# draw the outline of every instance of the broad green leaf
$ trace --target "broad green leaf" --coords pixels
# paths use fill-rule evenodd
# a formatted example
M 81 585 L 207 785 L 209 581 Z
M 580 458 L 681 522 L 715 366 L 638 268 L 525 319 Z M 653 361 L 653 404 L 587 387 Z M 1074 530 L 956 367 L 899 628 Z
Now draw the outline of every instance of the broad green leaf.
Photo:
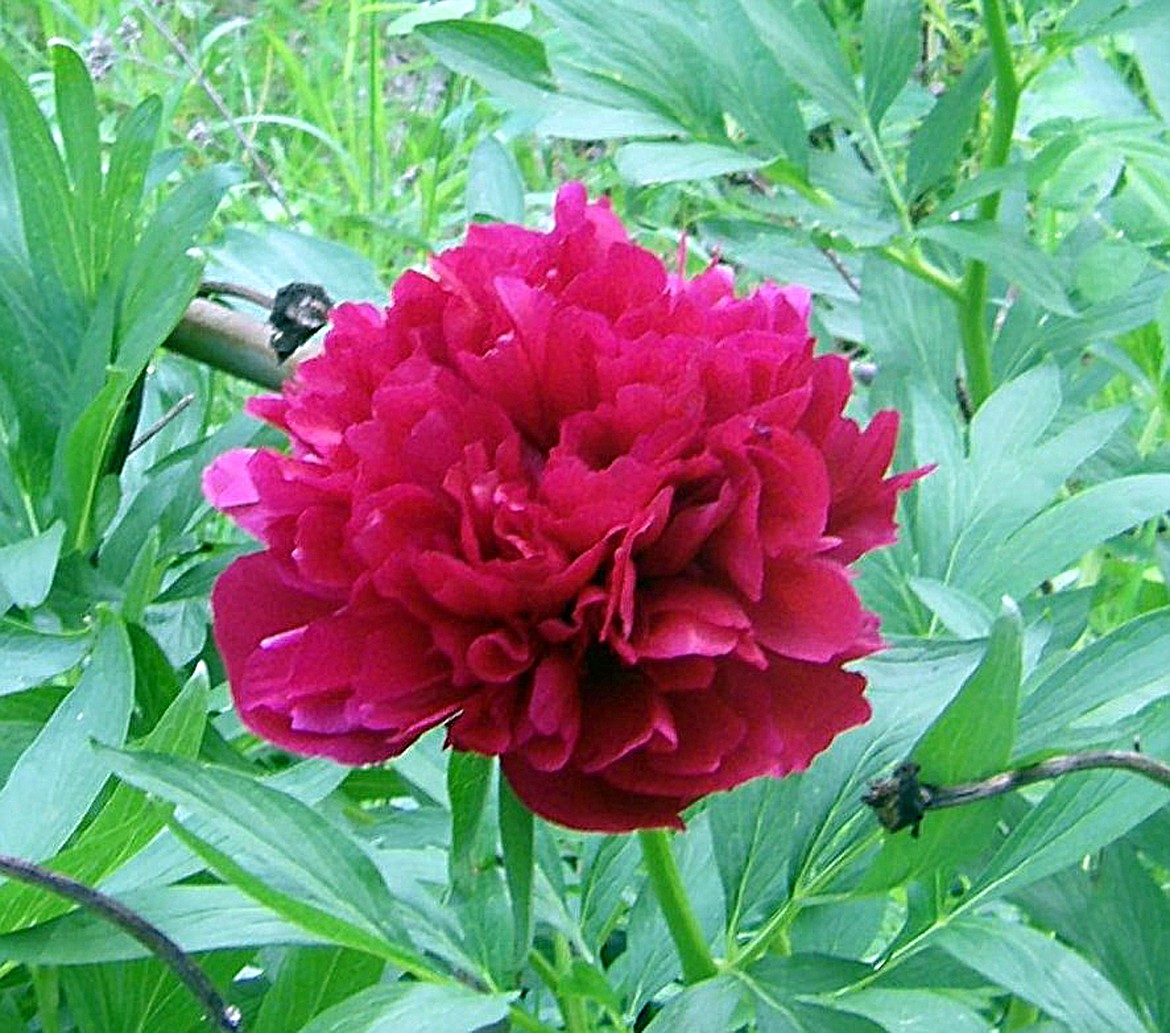
M 357 300 L 385 304 L 387 292 L 373 263 L 364 255 L 340 243 L 315 237 L 274 224 L 263 224 L 257 228 L 246 229 L 236 225 L 228 226 L 221 240 L 207 249 L 209 257 L 206 273 L 208 279 L 221 279 L 254 287 L 272 294 L 286 283 L 298 281 L 320 283 L 334 300 Z
M 465 202 L 467 218 L 470 222 L 482 216 L 505 222 L 523 223 L 525 211 L 525 198 L 524 183 L 514 157 L 495 137 L 490 135 L 483 138 L 472 153 L 469 163 Z
M 940 398 L 950 400 L 954 394 L 955 377 L 958 370 L 958 344 L 960 337 L 954 303 L 940 291 L 872 253 L 864 261 L 861 280 L 864 284 L 861 302 L 861 315 L 865 342 L 879 368 L 874 390 L 879 393 L 881 405 L 888 399 L 904 408 L 910 387 L 932 388 Z
M 0 695 L 15 693 L 40 684 L 69 670 L 83 658 L 92 640 L 88 632 L 44 632 L 6 617 L 0 617 Z
M 773 955 L 749 967 L 744 980 L 752 995 L 759 1033 L 881 1033 L 882 1027 L 865 1018 L 830 1009 L 814 1002 L 817 994 L 827 994 L 843 989 L 869 973 L 870 967 L 859 962 L 813 954 L 800 954 L 784 957 Z
M 862 67 L 864 82 L 864 97 L 870 120 L 874 126 L 879 125 L 888 108 L 910 77 L 919 59 L 922 12 L 921 0 L 866 0 L 862 14 Z
M 731 975 L 724 975 L 686 987 L 676 996 L 672 997 L 646 1028 L 646 1033 L 673 1033 L 683 1029 L 689 1033 L 723 1033 L 737 1026 L 732 1020 L 744 995 L 743 987 Z
M 109 274 L 112 279 L 120 279 L 131 251 L 136 234 L 148 170 L 162 118 L 163 106 L 158 97 L 148 97 L 119 121 L 114 144 L 110 152 L 102 200 L 103 218 L 98 222 L 97 254 L 109 256 Z
M 891 990 L 880 988 L 871 988 L 837 997 L 826 1001 L 832 1008 L 868 1019 L 890 1033 L 935 1033 L 944 1029 L 951 1033 L 992 1033 L 995 1027 L 977 1011 L 945 994 L 923 989 Z
M 1022 664 L 1022 623 L 1016 605 L 1006 598 L 1001 614 L 994 623 L 983 659 L 950 703 L 910 753 L 910 758 L 920 765 L 922 782 L 943 785 L 962 783 L 991 775 L 1008 766 L 1011 757 L 1016 727 Z M 881 852 L 864 877 L 863 886 L 870 890 L 895 885 L 941 868 L 948 871 L 964 863 L 973 853 L 984 849 L 992 834 L 999 812 L 999 801 L 982 802 L 927 815 L 919 839 L 904 832 L 886 837 Z
M 1002 919 L 968 916 L 950 924 L 934 938 L 934 943 L 999 986 L 1032 1003 L 1073 1030 L 1109 1030 L 1118 1033 L 1144 1033 L 1145 1027 L 1115 987 L 1075 951 L 1040 931 Z
M 514 965 L 518 968 L 522 967 L 531 945 L 534 930 L 533 887 L 535 868 L 534 841 L 534 818 L 532 812 L 519 800 L 501 775 L 498 786 L 500 836 L 505 874 L 511 905 L 515 945 Z
M 956 252 L 965 259 L 983 262 L 991 269 L 999 273 L 1052 312 L 1063 315 L 1074 315 L 1059 268 L 1052 258 L 1023 236 L 997 224 L 981 222 L 947 222 L 920 228 L 921 235 Z
M 264 996 L 259 1013 L 249 1028 L 255 1033 L 284 1033 L 300 1029 L 321 1012 L 344 1001 L 352 995 L 368 987 L 379 979 L 386 962 L 370 955 L 342 948 L 322 948 L 304 947 L 291 949 L 281 960 L 271 988 Z
M 6 131 L 20 198 L 20 206 L 29 258 L 42 290 L 55 291 L 54 304 L 78 316 L 82 312 L 86 294 L 85 283 L 84 253 L 66 169 L 37 103 L 21 78 L 6 62 L 0 61 L 0 126 Z M 67 357 L 62 353 L 59 370 L 63 372 L 70 366 Z M 67 342 L 59 342 L 57 348 L 67 348 Z
M 58 44 L 52 48 L 54 73 L 55 107 L 75 202 L 73 209 L 86 291 L 91 294 L 96 288 L 100 263 L 104 263 L 105 256 L 97 251 L 96 231 L 99 220 L 102 185 L 102 167 L 98 115 L 92 82 L 83 60 L 71 47 Z
M 1021 706 L 1018 756 L 1027 756 L 1050 749 L 1078 747 L 1090 736 L 1099 741 L 1111 739 L 1111 723 L 1121 715 L 1121 705 L 1130 711 L 1170 693 L 1170 670 L 1166 662 L 1166 647 L 1170 637 L 1170 608 L 1164 608 L 1139 616 L 1069 656 L 1063 663 L 1049 670 L 1026 694 Z
M 970 449 L 972 457 L 984 469 L 984 479 L 991 479 L 1005 457 L 1037 443 L 1044 431 L 1048 429 L 1060 408 L 1061 398 L 1059 371 L 1054 365 L 1044 364 L 999 387 L 976 412 L 970 426 Z
M 961 640 L 985 637 L 989 634 L 994 615 L 981 601 L 956 588 L 930 578 L 912 577 L 907 584 L 921 602 L 936 615 L 946 629 Z
M 28 539 L 0 547 L 0 612 L 13 605 L 23 608 L 38 607 L 47 597 L 53 581 L 65 532 L 65 525 L 58 520 L 45 531 Z
M 632 143 L 622 146 L 615 156 L 616 167 L 624 179 L 639 185 L 643 184 L 702 179 L 756 169 L 768 164 L 770 159 L 754 157 L 746 152 L 727 146 L 698 142 L 654 141 Z
M 1063 777 L 1018 821 L 975 880 L 971 892 L 963 902 L 968 909 L 981 902 L 1022 888 L 1073 863 L 1116 840 L 1166 804 L 1165 788 L 1128 772 L 1092 771 Z M 1142 747 L 1157 757 L 1170 753 L 1170 706 L 1164 702 L 1151 708 L 1143 726 Z
M 741 0 L 742 6 L 755 25 L 761 39 L 772 51 L 785 73 L 807 90 L 816 102 L 847 125 L 855 125 L 865 117 L 862 101 L 834 31 L 818 4 L 810 0 Z
M 1154 107 L 1165 122 L 1170 122 L 1170 72 L 1163 57 L 1170 46 L 1170 21 L 1163 18 L 1153 24 L 1144 26 L 1142 31 L 1133 33 L 1130 38 L 1136 60 L 1141 70 L 1142 80 Z
M 156 1033 L 161 1030 L 188 1033 L 207 1027 L 199 1004 L 170 968 L 156 958 L 133 961 L 61 967 L 59 974 L 68 1007 L 81 1033 Z M 232 951 L 206 955 L 199 959 L 199 966 L 217 988 L 231 998 L 229 987 L 233 978 L 249 959 L 250 951 Z
M 918 128 L 912 140 L 907 161 L 907 186 L 910 196 L 916 196 L 936 185 L 952 171 L 980 108 L 983 92 L 991 78 L 992 68 L 988 53 L 980 53 L 968 66 L 957 80 L 947 88 Z
M 323 1013 L 302 1029 L 299 1033 L 399 1033 L 404 1029 L 433 1029 L 451 1033 L 472 1033 L 505 1019 L 513 994 L 482 994 L 456 983 L 398 982 L 369 988 Z
M 206 866 L 203 860 L 180 841 L 169 826 L 145 848 L 102 882 L 101 889 L 116 895 L 135 891 L 163 883 L 178 882 L 202 871 Z M 280 792 L 286 793 L 310 806 L 320 804 L 345 778 L 345 769 L 326 760 L 318 758 L 303 761 L 263 779 L 263 784 Z M 186 828 L 202 841 L 214 838 L 215 826 L 190 813 L 184 818 Z M 213 740 L 212 726 L 208 727 L 206 738 Z
M 295 895 L 308 906 L 329 913 L 374 937 L 384 936 L 394 923 L 394 902 L 375 866 L 355 840 L 300 801 L 239 772 L 152 753 L 102 750 L 103 760 L 124 780 L 190 812 L 200 820 L 200 838 L 218 852 L 229 854 L 235 864 L 282 893 Z
M 587 842 L 582 860 L 582 872 L 580 888 L 580 926 L 585 940 L 594 951 L 600 951 L 609 933 L 617 922 L 627 888 L 635 888 L 640 856 L 635 838 L 628 836 L 591 837 Z
M 701 44 L 713 63 L 712 75 L 722 107 L 765 150 L 784 153 L 801 175 L 808 171 L 808 133 L 797 101 L 796 90 L 773 53 L 764 46 L 738 0 L 700 0 L 701 21 L 695 29 L 701 36 Z
M 1164 1029 L 1170 1019 L 1170 986 L 1163 976 L 1170 962 L 1170 946 L 1164 932 L 1170 924 L 1170 906 L 1155 869 L 1149 870 L 1130 843 L 1138 838 L 1136 834 L 1101 851 L 1092 866 L 1074 865 L 1057 875 L 1034 884 L 1014 897 L 1034 920 L 1089 957 L 1098 970 L 1116 986 L 1140 1014 L 1149 1015 L 1151 1028 Z
M 240 171 L 230 166 L 212 166 L 187 180 L 167 198 L 150 220 L 131 256 L 127 267 L 118 317 L 115 359 L 119 368 L 134 378 L 143 369 L 152 354 L 178 322 L 195 292 L 199 277 L 199 264 L 186 254 L 196 235 L 203 231 L 214 214 L 229 187 L 239 182 L 242 177 Z
M 470 882 L 475 873 L 491 866 L 496 850 L 494 830 L 488 818 L 491 785 L 495 761 L 482 755 L 457 751 L 451 754 L 447 771 L 447 786 L 450 803 L 452 828 L 450 856 L 451 879 L 455 887 Z
M 87 666 L 78 682 L 16 764 L 0 793 L 0 852 L 36 862 L 51 856 L 69 839 L 97 797 L 108 777 L 108 767 L 91 751 L 91 740 L 121 745 L 127 732 L 134 693 L 134 671 L 129 642 L 123 624 L 108 615 L 104 619 Z
M 182 885 L 147 889 L 121 895 L 116 898 L 173 939 L 188 953 L 273 944 L 315 944 L 321 939 L 278 917 L 231 886 Z M 17 964 L 73 965 L 137 959 L 149 956 L 147 948 L 102 918 L 83 909 L 32 928 L 0 936 L 0 959 Z
M 48 867 L 88 884 L 96 884 L 149 843 L 165 825 L 165 814 L 158 805 L 147 800 L 144 795 L 124 784 L 118 784 L 94 819 L 68 848 L 52 857 Z M 142 744 L 148 749 L 171 752 L 181 756 L 194 756 L 202 739 L 207 711 L 206 671 L 196 673 Z M 0 931 L 10 931 L 41 922 L 71 909 L 74 905 L 60 897 L 26 884 L 10 882 L 0 888 Z
M 994 590 L 1022 597 L 1040 582 L 1066 569 L 1098 544 L 1170 509 L 1170 474 L 1142 474 L 1115 479 L 1091 487 L 1041 513 L 1009 538 L 996 552 L 994 561 L 980 574 L 974 574 L 968 589 L 984 595 Z
M 469 20 L 451 20 L 421 24 L 415 31 L 435 56 L 450 68 L 473 79 L 506 101 L 521 105 L 530 105 L 545 93 L 553 91 L 554 86 L 543 44 L 533 36 L 501 25 Z
M 552 19 L 557 29 L 556 40 L 568 45 L 556 65 L 557 76 L 567 90 L 595 101 L 662 112 L 678 120 L 691 134 L 710 139 L 723 135 L 723 121 L 711 68 L 713 56 L 702 33 L 696 5 L 678 0 L 651 0 L 622 8 L 619 17 L 614 10 L 588 0 L 540 0 L 539 8 Z M 589 70 L 588 83 L 572 66 L 583 64 Z
M 871 780 L 885 777 L 908 756 L 912 746 L 963 685 L 980 658 L 979 646 L 922 642 L 869 658 L 861 668 L 869 680 L 868 694 L 875 713 L 868 724 L 840 736 L 803 774 L 777 779 L 760 779 L 708 801 L 716 861 L 723 884 L 730 930 L 750 928 L 785 903 L 828 891 L 842 872 L 841 859 L 856 853 L 865 843 L 880 844 L 882 833 L 875 818 L 857 803 Z

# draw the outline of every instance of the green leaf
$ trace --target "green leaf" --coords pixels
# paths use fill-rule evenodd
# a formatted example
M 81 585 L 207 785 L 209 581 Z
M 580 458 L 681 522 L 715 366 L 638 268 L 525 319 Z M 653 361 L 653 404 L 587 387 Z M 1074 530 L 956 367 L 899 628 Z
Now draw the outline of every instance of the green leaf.
M 394 926 L 394 902 L 373 862 L 353 839 L 301 801 L 235 771 L 152 753 L 106 750 L 101 751 L 104 760 L 119 776 L 139 788 L 186 809 L 200 819 L 200 837 L 209 847 L 232 858 L 233 862 L 259 880 L 374 937 L 381 938 Z
M 406 1028 L 442 1030 L 446 1033 L 471 1033 L 501 1021 L 507 1016 L 512 994 L 483 994 L 455 983 L 441 984 L 417 982 L 399 982 L 369 988 L 323 1013 L 299 1033 L 397 1033 Z
M 644 184 L 704 179 L 733 173 L 753 170 L 768 164 L 771 159 L 757 157 L 728 146 L 697 142 L 656 141 L 632 143 L 622 146 L 615 155 L 615 164 L 622 177 L 628 181 L 639 185 Z
M 52 857 L 49 868 L 89 884 L 96 884 L 147 845 L 166 824 L 163 809 L 129 786 L 119 783 L 95 818 L 68 848 Z M 192 678 L 144 741 L 145 748 L 170 752 L 183 756 L 194 756 L 201 741 L 206 719 L 208 690 L 205 670 L 201 669 Z M 6 932 L 44 921 L 71 909 L 73 905 L 62 898 L 26 884 L 10 882 L 0 888 L 0 931 Z
M 998 224 L 982 222 L 948 222 L 919 228 L 920 235 L 956 252 L 965 259 L 983 262 L 1052 312 L 1066 316 L 1076 314 L 1068 301 L 1064 282 L 1056 262 L 1022 235 Z
M 711 73 L 723 108 L 765 150 L 785 154 L 802 176 L 808 172 L 808 133 L 798 104 L 795 87 L 773 54 L 763 44 L 738 0 L 700 0 L 701 22 L 695 29 L 701 36 L 700 44 L 714 65 Z
M 674 1033 L 685 1029 L 689 1033 L 723 1033 L 738 1026 L 732 1019 L 740 1005 L 743 994 L 743 987 L 731 975 L 724 975 L 683 988 L 681 993 L 671 998 L 645 1029 L 647 1033 Z
M 135 961 L 62 967 L 59 973 L 68 1007 L 80 1033 L 156 1033 L 161 1030 L 189 1033 L 207 1028 L 198 1002 L 169 967 L 155 958 Z M 198 965 L 221 992 L 226 991 L 233 978 L 249 958 L 250 952 L 233 951 L 202 956 Z
M 72 668 L 84 657 L 92 639 L 88 632 L 72 632 L 58 633 L 41 631 L 6 617 L 0 617 L 0 669 L 4 673 L 0 677 L 0 695 L 15 693 L 40 684 Z
M 1158 868 L 1148 869 L 1131 843 L 1139 838 L 1134 835 L 1101 851 L 1093 866 L 1075 865 L 1014 895 L 1032 919 L 1055 932 L 1059 939 L 1083 952 L 1141 1014 L 1149 1016 L 1151 1029 L 1164 1029 L 1170 1019 L 1170 986 L 1163 976 L 1170 962 L 1170 945 L 1163 931 L 1170 926 L 1170 904 L 1157 876 Z
M 885 652 L 864 662 L 862 670 L 869 681 L 868 695 L 875 713 L 868 724 L 840 736 L 803 774 L 777 779 L 759 779 L 729 793 L 717 795 L 707 802 L 716 860 L 725 895 L 729 937 L 760 922 L 784 903 L 827 892 L 841 872 L 840 859 L 858 852 L 866 842 L 879 843 L 881 831 L 875 819 L 859 810 L 857 802 L 871 780 L 885 776 L 908 756 L 912 746 L 963 685 L 980 658 L 978 646 L 926 642 Z
M 580 890 L 580 927 L 585 940 L 595 951 L 599 951 L 624 906 L 623 898 L 627 888 L 635 886 L 640 860 L 640 854 L 635 837 L 626 836 L 591 837 L 587 842 L 582 860 L 582 872 Z
M 207 277 L 243 284 L 271 294 L 285 284 L 298 281 L 320 283 L 333 299 L 369 301 L 382 305 L 386 304 L 387 292 L 373 263 L 364 255 L 337 242 L 314 237 L 274 224 L 262 224 L 259 228 L 247 229 L 235 225 L 229 226 L 218 243 L 208 248 L 209 260 L 206 271 Z
M 1091 772 L 1063 777 L 1014 826 L 975 881 L 964 903 L 967 908 L 1030 884 L 1081 860 L 1084 856 L 1111 843 L 1165 805 L 1165 788 L 1127 772 Z M 1152 707 L 1143 723 L 1142 747 L 1157 756 L 1170 752 L 1170 706 L 1165 702 Z
M 969 639 L 986 637 L 990 632 L 993 614 L 981 601 L 956 588 L 934 579 L 918 577 L 911 577 L 908 582 L 909 586 L 919 600 L 936 615 L 946 629 L 958 638 Z
M 869 966 L 845 959 L 813 954 L 800 954 L 785 957 L 771 956 L 750 967 L 746 981 L 754 999 L 759 1033 L 881 1033 L 882 1028 L 869 1020 L 814 1004 L 816 994 L 827 994 L 850 985 L 870 972 Z
M 98 113 L 91 79 L 82 58 L 71 47 L 59 44 L 52 47 L 54 71 L 55 106 L 75 201 L 74 210 L 86 291 L 91 293 L 96 288 L 100 262 L 104 263 L 104 255 L 97 251 L 95 236 L 100 214 L 102 171 Z
M 113 617 L 105 616 L 85 672 L 26 751 L 21 756 L 0 793 L 0 852 L 36 862 L 54 854 L 71 836 L 99 794 L 109 775 L 106 765 L 91 751 L 90 740 L 121 744 L 126 736 L 134 694 L 134 672 L 130 645 L 123 625 Z
M 1170 509 L 1170 474 L 1144 474 L 1114 479 L 1091 487 L 1041 513 L 1004 542 L 995 555 L 995 562 L 970 580 L 968 589 L 982 594 L 995 590 L 1022 597 L 1043 580 L 1066 569 L 1098 544 Z
M 386 962 L 370 955 L 342 948 L 322 948 L 304 947 L 290 950 L 281 961 L 271 988 L 265 995 L 258 1015 L 250 1027 L 254 1033 L 282 1033 L 303 1028 L 313 1017 L 375 983 L 381 976 Z
M 969 916 L 951 923 L 933 938 L 935 944 L 997 985 L 1030 1002 L 1072 1030 L 1109 1030 L 1118 1033 L 1143 1033 L 1145 1027 L 1114 986 L 1082 957 L 1065 945 L 1041 932 L 1007 920 Z
M 501 773 L 498 784 L 500 837 L 503 853 L 504 869 L 511 905 L 515 946 L 514 962 L 517 969 L 521 968 L 531 946 L 534 931 L 533 888 L 535 869 L 534 838 L 534 816 L 516 796 Z
M 890 105 L 909 79 L 919 59 L 922 15 L 921 0 L 866 0 L 862 14 L 862 69 L 864 81 L 864 97 L 872 125 L 878 126 Z
M 931 387 L 942 399 L 952 400 L 958 364 L 958 342 L 960 338 L 955 305 L 942 292 L 875 254 L 870 254 L 864 261 L 861 278 L 864 285 L 861 301 L 861 315 L 865 341 L 879 369 L 874 389 L 880 393 L 882 405 L 887 398 L 905 408 L 910 385 Z
M 114 144 L 110 152 L 102 200 L 102 217 L 99 221 L 95 247 L 99 255 L 108 255 L 109 275 L 112 281 L 120 280 L 135 240 L 148 170 L 162 119 L 163 106 L 158 97 L 148 97 L 119 121 Z
M 247 946 L 320 943 L 319 938 L 280 918 L 231 886 L 182 885 L 147 889 L 117 895 L 118 900 L 176 941 L 188 953 Z M 149 955 L 147 948 L 100 917 L 81 909 L 68 915 L 23 931 L 0 935 L 0 956 L 7 962 L 19 964 L 73 965 L 139 959 Z
M 832 27 L 815 0 L 739 0 L 753 22 L 760 37 L 773 53 L 786 74 L 802 86 L 829 113 L 852 127 L 865 118 L 861 97 Z
M 483 138 L 472 153 L 468 167 L 468 178 L 465 196 L 465 205 L 468 222 L 483 216 L 504 222 L 523 223 L 525 211 L 525 194 L 523 181 L 514 157 L 494 136 L 488 135 Z
M 532 36 L 501 25 L 469 20 L 452 20 L 422 24 L 414 31 L 438 59 L 455 71 L 473 78 L 487 89 L 509 102 L 525 105 L 540 99 L 540 95 L 555 89 L 542 42 Z
M 186 254 L 196 235 L 205 229 L 230 186 L 239 182 L 243 176 L 237 168 L 221 165 L 208 168 L 186 181 L 168 197 L 151 219 L 130 257 L 126 272 L 118 316 L 115 360 L 119 368 L 135 379 L 152 354 L 178 322 L 195 292 L 199 276 L 199 264 Z
M 954 169 L 965 139 L 972 127 L 980 107 L 983 93 L 991 79 L 992 67 L 989 54 L 985 52 L 976 56 L 956 82 L 949 86 L 917 129 L 912 140 L 907 161 L 907 187 L 909 196 L 917 196 L 936 185 Z
M 494 759 L 477 754 L 455 751 L 450 756 L 447 773 L 447 786 L 450 803 L 452 829 L 449 859 L 452 883 L 457 887 L 469 885 L 475 873 L 491 866 L 494 860 L 495 848 L 493 829 L 487 820 L 491 784 L 495 764 Z
M 913 750 L 913 757 L 923 767 L 923 779 L 945 784 L 983 777 L 996 772 L 1010 761 L 1015 737 L 1021 676 L 1023 627 L 1018 608 L 1010 599 L 1004 599 L 1001 612 L 993 625 L 983 658 L 958 693 Z
M 0 127 L 6 130 L 20 199 L 20 207 L 28 254 L 42 290 L 56 292 L 53 303 L 75 314 L 81 313 L 86 293 L 85 286 L 84 251 L 75 217 L 73 199 L 65 167 L 36 101 L 21 78 L 6 62 L 0 61 Z M 68 360 L 63 360 L 62 369 L 68 369 Z
M 1047 750 L 1078 748 L 1093 741 L 1102 742 L 1116 737 L 1115 724 L 1123 707 L 1131 711 L 1167 693 L 1166 643 L 1170 640 L 1170 608 L 1163 608 L 1139 616 L 1074 653 L 1031 686 L 1021 705 L 1018 755 L 1024 757 Z M 1103 710 L 1094 720 L 1093 711 Z
M 0 613 L 13 605 L 23 608 L 32 608 L 40 605 L 47 597 L 53 581 L 65 532 L 64 523 L 57 521 L 41 534 L 0 548 Z
M 935 1033 L 944 1029 L 951 1033 L 990 1033 L 994 1029 L 987 1020 L 971 1007 L 945 994 L 923 989 L 892 990 L 881 988 L 869 988 L 858 992 L 832 998 L 826 1002 L 834 1009 L 869 1019 L 891 1033 Z
M 1017 606 L 1006 598 L 1000 615 L 994 624 L 984 657 L 957 694 L 911 752 L 910 757 L 921 766 L 921 780 L 927 784 L 956 784 L 985 777 L 1006 768 L 1011 758 L 1016 726 L 1022 666 L 1022 623 Z M 888 836 L 862 883 L 869 890 L 896 885 L 940 868 L 949 871 L 986 846 L 997 820 L 1000 801 L 986 801 L 928 815 L 918 839 L 904 833 Z

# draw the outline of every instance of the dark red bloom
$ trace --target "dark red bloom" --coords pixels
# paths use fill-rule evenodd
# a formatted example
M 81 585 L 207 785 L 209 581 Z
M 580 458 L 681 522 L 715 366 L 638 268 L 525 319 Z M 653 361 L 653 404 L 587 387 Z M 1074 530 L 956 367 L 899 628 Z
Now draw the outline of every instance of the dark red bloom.
M 206 471 L 206 495 L 266 546 L 232 564 L 214 588 L 215 631 L 241 718 L 253 731 L 287 749 L 360 765 L 392 757 L 441 722 L 453 747 L 499 756 L 510 785 L 536 813 L 571 827 L 610 831 L 680 824 L 679 811 L 702 796 L 754 778 L 800 770 L 840 732 L 868 719 L 863 678 L 842 665 L 878 649 L 877 619 L 861 607 L 846 565 L 893 538 L 895 497 L 916 475 L 887 476 L 899 417 L 881 412 L 864 431 L 842 414 L 852 383 L 845 359 L 812 355 L 806 291 L 769 285 L 736 299 L 729 270 L 716 266 L 690 281 L 668 273 L 660 259 L 633 244 L 605 201 L 589 205 L 580 184 L 558 194 L 555 227 L 546 234 L 512 226 L 472 226 L 466 243 L 433 259 L 433 277 L 410 271 L 397 282 L 389 310 L 352 304 L 336 308 L 324 355 L 303 364 L 281 398 L 254 399 L 250 411 L 289 433 L 292 456 L 261 449 L 229 452 Z

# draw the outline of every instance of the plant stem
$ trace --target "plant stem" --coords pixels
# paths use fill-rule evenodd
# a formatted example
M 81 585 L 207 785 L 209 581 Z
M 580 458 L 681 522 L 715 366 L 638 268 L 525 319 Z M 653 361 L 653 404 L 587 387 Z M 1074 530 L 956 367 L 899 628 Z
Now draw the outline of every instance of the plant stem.
M 925 811 L 964 805 L 999 796 L 1024 786 L 1081 771 L 1100 769 L 1126 770 L 1147 777 L 1170 790 L 1170 764 L 1138 752 L 1114 750 L 1097 750 L 1051 757 L 1039 762 L 993 775 L 980 781 L 949 786 L 924 785 L 918 781 L 919 766 L 911 761 L 901 765 L 891 778 L 873 782 L 862 801 L 875 810 L 882 826 L 893 833 L 909 826 L 916 836 Z
M 1017 113 L 1020 91 L 1012 56 L 1006 20 L 1001 0 L 982 0 L 985 25 L 992 54 L 995 82 L 995 103 L 991 129 L 982 163 L 982 171 L 1003 167 L 1009 154 Z M 974 407 L 978 408 L 993 390 L 993 376 L 989 339 L 985 315 L 987 303 L 988 273 L 985 263 L 973 260 L 969 263 L 963 280 L 960 319 L 968 387 Z M 1001 192 L 996 190 L 980 199 L 978 212 L 980 221 L 993 222 L 998 214 Z
M 673 940 L 682 966 L 684 982 L 693 983 L 715 976 L 717 969 L 684 887 L 671 847 L 670 834 L 663 829 L 641 830 L 638 834 L 644 860 L 653 889 Z
M 160 960 L 167 964 L 198 1001 L 205 1015 L 215 1028 L 226 1033 L 241 1033 L 240 1009 L 226 1003 L 205 974 L 181 948 L 163 932 L 121 903 L 72 878 L 18 858 L 0 855 L 0 874 L 35 886 L 70 900 L 116 925 L 124 932 L 138 941 Z

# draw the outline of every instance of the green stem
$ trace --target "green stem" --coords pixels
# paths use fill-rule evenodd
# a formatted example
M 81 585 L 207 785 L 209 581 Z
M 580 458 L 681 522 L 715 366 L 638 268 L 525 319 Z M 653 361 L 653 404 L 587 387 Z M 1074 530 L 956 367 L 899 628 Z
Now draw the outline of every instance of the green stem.
M 964 296 L 958 281 L 931 263 L 916 249 L 909 251 L 890 245 L 879 247 L 878 252 L 890 261 L 926 282 L 936 287 L 957 303 L 961 302 Z
M 714 976 L 718 971 L 685 890 L 671 847 L 670 834 L 664 830 L 642 830 L 638 834 L 644 860 L 654 892 L 677 950 L 682 966 L 684 982 L 693 983 Z
M 1017 114 L 1020 91 L 1012 56 L 1005 14 L 1000 0 L 982 0 L 984 20 L 992 55 L 995 78 L 995 103 L 992 124 L 982 164 L 984 171 L 1004 166 L 1009 153 Z M 970 261 L 963 281 L 960 317 L 968 390 L 975 408 L 981 405 L 991 393 L 993 386 L 991 352 L 986 321 L 988 274 L 986 265 L 980 261 Z M 998 215 L 1001 193 L 997 190 L 980 199 L 978 213 L 981 221 L 993 222 Z

